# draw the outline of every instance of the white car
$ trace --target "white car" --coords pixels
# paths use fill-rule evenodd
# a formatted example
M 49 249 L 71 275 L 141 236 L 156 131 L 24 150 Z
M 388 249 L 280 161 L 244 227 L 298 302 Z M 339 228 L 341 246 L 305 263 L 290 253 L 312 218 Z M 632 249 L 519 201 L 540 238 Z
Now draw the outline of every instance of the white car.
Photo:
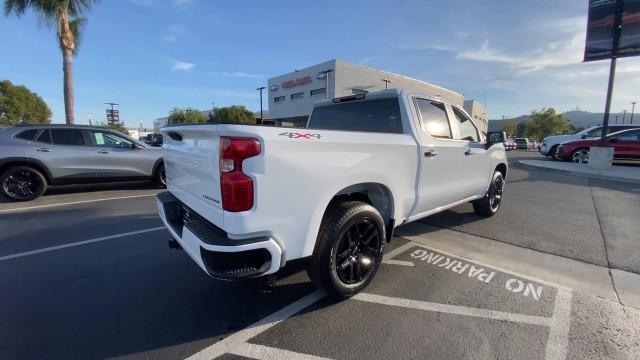
M 309 119 L 307 128 L 279 128 L 242 125 L 208 125 L 176 126 L 163 129 L 166 172 L 168 191 L 157 195 L 159 215 L 177 243 L 170 241 L 170 246 L 183 248 L 202 270 L 213 277 L 230 280 L 274 274 L 286 264 L 297 259 L 308 259 L 308 272 L 314 283 L 338 299 L 354 295 L 369 284 L 381 263 L 385 243 L 391 240 L 395 227 L 463 203 L 472 202 L 476 212 L 484 216 L 493 216 L 500 207 L 507 170 L 503 133 L 488 133 L 488 143 L 469 116 L 461 107 L 444 102 L 437 97 L 400 90 L 390 90 L 339 98 L 316 105 Z
M 602 125 L 594 126 L 574 134 L 560 135 L 555 135 L 544 138 L 539 150 L 542 155 L 555 158 L 557 147 L 564 142 L 582 139 L 600 138 L 602 131 Z M 636 127 L 638 126 L 629 124 L 627 125 L 611 125 L 608 127 L 607 134 L 608 134 Z

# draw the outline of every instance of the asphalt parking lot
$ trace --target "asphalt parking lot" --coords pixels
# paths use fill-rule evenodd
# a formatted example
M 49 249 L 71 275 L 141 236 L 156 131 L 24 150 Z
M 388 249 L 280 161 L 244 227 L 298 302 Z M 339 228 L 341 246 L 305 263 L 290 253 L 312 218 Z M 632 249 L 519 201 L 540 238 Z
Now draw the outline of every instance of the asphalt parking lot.
M 397 358 L 470 359 L 516 358 L 523 359 L 602 358 L 633 359 L 640 350 L 640 312 L 634 301 L 640 290 L 622 281 L 640 274 L 639 225 L 635 223 L 640 189 L 628 184 L 580 179 L 512 166 L 502 212 L 492 219 L 478 220 L 466 204 L 401 229 L 387 250 L 384 263 L 372 285 L 352 300 L 335 303 L 314 289 L 301 269 L 294 268 L 282 277 L 271 294 L 260 294 L 255 282 L 226 283 L 209 279 L 183 252 L 167 249 L 168 236 L 155 213 L 154 194 L 159 191 L 145 184 L 54 189 L 50 194 L 30 203 L 0 203 L 0 286 L 3 290 L 0 311 L 0 359 L 63 358 L 121 358 L 284 359 L 288 358 L 379 359 Z M 509 158 L 536 156 L 516 151 Z

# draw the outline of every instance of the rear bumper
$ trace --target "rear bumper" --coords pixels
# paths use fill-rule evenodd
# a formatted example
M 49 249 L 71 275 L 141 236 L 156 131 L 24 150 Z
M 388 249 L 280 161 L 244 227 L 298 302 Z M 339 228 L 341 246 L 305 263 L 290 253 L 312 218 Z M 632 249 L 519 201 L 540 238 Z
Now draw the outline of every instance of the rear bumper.
M 206 273 L 215 278 L 227 280 L 233 280 L 275 273 L 281 267 L 282 250 L 276 241 L 268 237 L 259 237 L 243 239 L 230 239 L 225 232 L 190 209 L 169 192 L 163 192 L 158 194 L 156 198 L 159 216 L 173 237 L 187 253 Z

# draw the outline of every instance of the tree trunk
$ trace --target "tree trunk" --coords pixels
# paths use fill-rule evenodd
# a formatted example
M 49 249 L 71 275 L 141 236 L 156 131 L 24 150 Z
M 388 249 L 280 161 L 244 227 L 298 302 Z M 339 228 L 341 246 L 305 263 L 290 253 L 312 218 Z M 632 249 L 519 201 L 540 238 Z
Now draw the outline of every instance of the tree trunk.
M 63 62 L 64 84 L 64 99 L 66 122 L 69 126 L 74 123 L 74 97 L 73 78 L 72 59 L 73 55 L 72 50 L 66 48 L 62 48 L 63 56 Z

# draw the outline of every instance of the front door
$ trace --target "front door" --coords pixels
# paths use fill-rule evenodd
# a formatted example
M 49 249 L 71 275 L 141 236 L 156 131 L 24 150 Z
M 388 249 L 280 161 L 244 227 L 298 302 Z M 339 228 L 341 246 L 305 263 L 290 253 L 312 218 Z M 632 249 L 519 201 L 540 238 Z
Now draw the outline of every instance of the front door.
M 136 147 L 134 142 L 113 132 L 106 130 L 90 130 L 91 138 L 95 151 L 96 169 L 97 177 L 106 181 L 116 178 L 132 178 L 147 177 L 151 176 L 151 170 L 153 165 L 147 156 L 142 155 L 143 150 Z

